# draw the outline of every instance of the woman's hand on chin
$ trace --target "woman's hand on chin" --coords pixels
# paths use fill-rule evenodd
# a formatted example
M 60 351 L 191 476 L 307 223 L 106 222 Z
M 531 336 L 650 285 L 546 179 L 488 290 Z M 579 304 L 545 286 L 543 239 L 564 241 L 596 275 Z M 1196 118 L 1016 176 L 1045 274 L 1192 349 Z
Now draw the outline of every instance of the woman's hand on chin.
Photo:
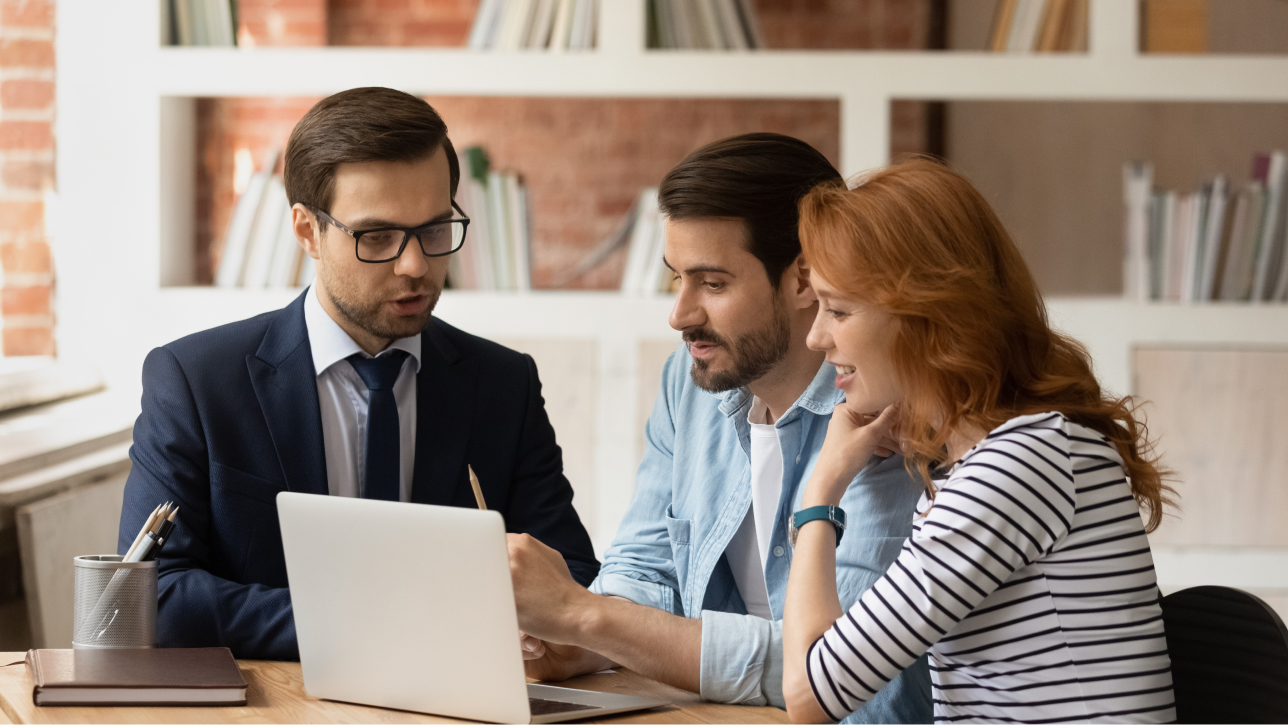
M 802 502 L 803 508 L 818 505 L 838 505 L 849 484 L 874 455 L 888 456 L 897 451 L 892 430 L 897 421 L 897 405 L 889 405 L 877 416 L 853 413 L 843 402 L 834 409 L 825 440 Z

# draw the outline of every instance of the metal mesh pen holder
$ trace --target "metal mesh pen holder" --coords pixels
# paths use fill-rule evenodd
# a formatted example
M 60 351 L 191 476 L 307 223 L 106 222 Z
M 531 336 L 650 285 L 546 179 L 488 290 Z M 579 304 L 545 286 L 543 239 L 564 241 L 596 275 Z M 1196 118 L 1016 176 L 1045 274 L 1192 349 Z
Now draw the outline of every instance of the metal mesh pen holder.
M 87 555 L 75 557 L 75 597 L 73 647 L 78 649 L 111 648 L 149 648 L 155 646 L 155 626 L 157 606 L 157 561 L 124 563 L 120 555 Z

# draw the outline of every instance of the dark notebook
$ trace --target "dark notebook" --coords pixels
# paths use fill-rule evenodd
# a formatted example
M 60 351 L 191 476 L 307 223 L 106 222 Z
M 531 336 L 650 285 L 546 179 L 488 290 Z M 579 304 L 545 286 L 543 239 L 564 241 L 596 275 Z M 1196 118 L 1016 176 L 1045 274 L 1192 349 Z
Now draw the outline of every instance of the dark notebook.
M 36 706 L 240 706 L 246 704 L 246 684 L 229 648 L 158 648 L 154 649 L 42 649 L 28 651 L 26 662 L 33 681 L 33 701 Z

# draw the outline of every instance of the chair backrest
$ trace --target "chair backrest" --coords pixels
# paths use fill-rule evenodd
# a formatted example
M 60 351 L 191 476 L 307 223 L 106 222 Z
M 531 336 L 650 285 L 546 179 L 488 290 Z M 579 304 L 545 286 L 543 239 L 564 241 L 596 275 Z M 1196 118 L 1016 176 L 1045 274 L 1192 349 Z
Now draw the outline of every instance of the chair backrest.
M 1161 599 L 1162 610 L 1171 661 L 1178 723 L 1229 723 L 1288 722 L 1288 632 L 1282 619 L 1260 598 L 1239 590 L 1217 586 L 1199 586 L 1173 593 Z

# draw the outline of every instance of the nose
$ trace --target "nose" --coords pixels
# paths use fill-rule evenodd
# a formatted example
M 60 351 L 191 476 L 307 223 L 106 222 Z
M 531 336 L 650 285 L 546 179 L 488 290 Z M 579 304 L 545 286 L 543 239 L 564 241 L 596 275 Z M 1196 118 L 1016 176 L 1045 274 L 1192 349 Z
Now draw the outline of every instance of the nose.
M 428 259 L 424 254 L 417 239 L 413 238 L 408 241 L 402 253 L 394 262 L 394 270 L 397 275 L 415 278 L 423 277 L 429 269 Z
M 670 326 L 677 331 L 682 331 L 703 325 L 706 321 L 705 313 L 697 301 L 695 291 L 681 278 L 680 287 L 677 293 L 676 300 L 668 319 Z
M 820 306 L 814 321 L 807 336 L 806 343 L 809 349 L 817 351 L 826 351 L 833 347 L 830 335 L 827 329 L 828 325 L 827 312 Z

